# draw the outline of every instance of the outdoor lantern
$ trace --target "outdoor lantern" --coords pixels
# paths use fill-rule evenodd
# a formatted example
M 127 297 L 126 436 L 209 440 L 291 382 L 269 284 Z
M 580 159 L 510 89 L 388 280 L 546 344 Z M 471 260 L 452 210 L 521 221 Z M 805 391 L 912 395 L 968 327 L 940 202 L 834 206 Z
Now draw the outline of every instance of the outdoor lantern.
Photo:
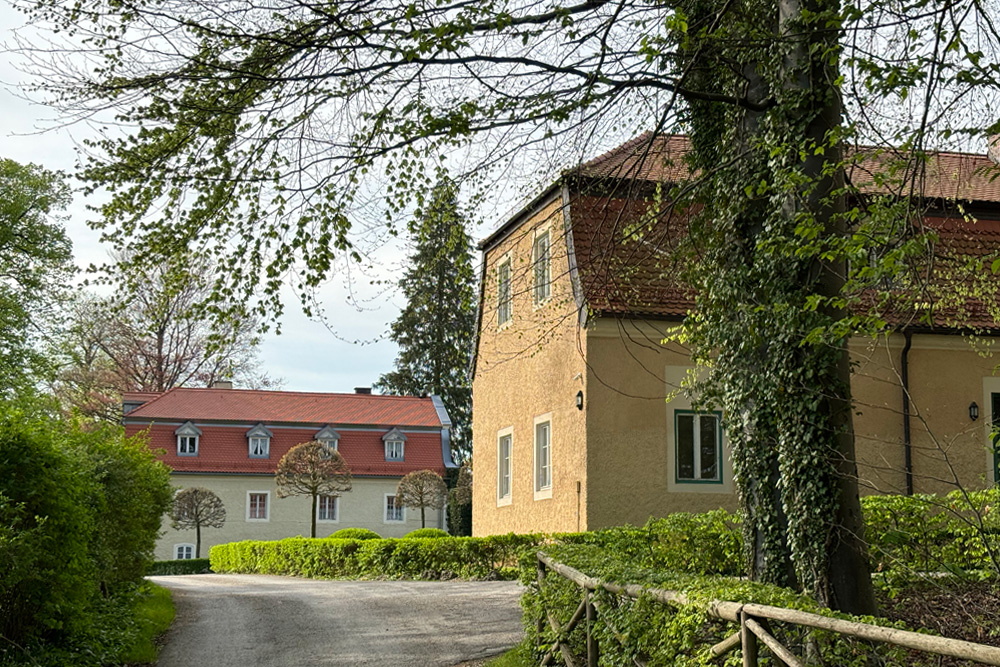
M 576 395 L 576 406 L 578 410 L 583 410 L 583 400 L 584 398 L 582 390 L 579 390 Z
M 979 416 L 979 407 L 976 402 L 972 402 L 969 407 L 969 416 L 972 421 L 976 421 Z

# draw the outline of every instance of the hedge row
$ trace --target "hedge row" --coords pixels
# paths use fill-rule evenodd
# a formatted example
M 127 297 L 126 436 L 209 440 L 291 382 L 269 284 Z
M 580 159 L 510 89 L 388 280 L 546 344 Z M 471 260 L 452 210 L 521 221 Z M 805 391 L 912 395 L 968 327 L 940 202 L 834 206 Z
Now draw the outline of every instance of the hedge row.
M 537 534 L 519 535 L 509 534 L 486 537 L 374 539 L 365 540 L 328 538 L 324 539 L 294 538 L 268 542 L 246 541 L 213 546 L 210 551 L 211 568 L 214 572 L 275 574 L 319 578 L 436 578 L 454 576 L 469 578 L 516 578 L 519 555 L 543 543 L 544 537 Z
M 152 576 L 183 575 L 208 573 L 211 572 L 210 562 L 208 558 L 198 558 L 196 559 L 187 559 L 156 561 L 148 568 L 147 575 Z
M 881 619 L 852 617 L 820 609 L 812 599 L 789 590 L 728 577 L 696 575 L 637 567 L 631 560 L 592 544 L 550 545 L 545 551 L 553 558 L 600 580 L 684 592 L 692 604 L 682 607 L 661 604 L 647 597 L 634 600 L 596 591 L 594 599 L 598 610 L 593 632 L 599 643 L 601 665 L 628 666 L 639 664 L 686 666 L 719 664 L 719 660 L 711 658 L 707 649 L 738 631 L 738 625 L 710 617 L 707 604 L 713 600 L 761 603 L 884 625 L 901 626 Z M 522 580 L 527 590 L 522 599 L 525 632 L 536 665 L 557 640 L 548 620 L 550 613 L 563 628 L 578 609 L 582 590 L 556 573 L 550 571 L 541 590 L 536 585 L 535 559 L 526 557 L 522 564 Z M 843 667 L 860 667 L 875 664 L 905 664 L 905 652 L 884 645 L 872 646 L 827 633 L 813 632 L 779 623 L 771 623 L 771 629 L 781 642 L 803 654 L 807 645 L 819 648 L 825 664 Z M 585 623 L 581 623 L 567 638 L 575 655 L 586 655 Z M 724 664 L 735 666 L 743 663 L 738 649 L 726 656 Z

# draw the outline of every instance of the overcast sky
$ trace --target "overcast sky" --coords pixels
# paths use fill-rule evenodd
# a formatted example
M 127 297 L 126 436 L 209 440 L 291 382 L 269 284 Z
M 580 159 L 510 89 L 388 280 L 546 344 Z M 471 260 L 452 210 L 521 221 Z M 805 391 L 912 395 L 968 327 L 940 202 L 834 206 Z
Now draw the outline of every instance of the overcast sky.
M 373 299 L 366 280 L 355 280 L 353 286 L 363 301 L 367 297 L 372 300 L 362 312 L 347 303 L 348 291 L 342 278 L 333 278 L 320 296 L 327 313 L 327 320 L 338 335 L 334 335 L 327 327 L 304 317 L 296 302 L 287 303 L 280 336 L 268 335 L 262 344 L 261 355 L 265 368 L 271 376 L 283 378 L 286 390 L 348 392 L 359 386 L 369 386 L 383 373 L 391 370 L 396 351 L 395 345 L 388 340 L 367 344 L 353 344 L 339 339 L 368 341 L 382 337 L 404 303 L 395 290 Z M 74 146 L 85 138 L 88 129 L 80 124 L 66 129 L 41 131 L 52 127 L 53 112 L 22 99 L 15 87 L 26 78 L 12 65 L 12 57 L 0 50 L 0 156 L 24 163 L 37 163 L 49 169 L 72 172 L 75 160 Z M 100 244 L 98 234 L 87 227 L 88 213 L 83 195 L 76 194 L 65 226 L 74 244 L 74 254 L 79 267 L 107 261 L 107 249 Z M 5 0 L 0 0 L 0 44 L 11 44 L 11 30 L 23 25 L 21 15 L 12 9 Z M 391 280 L 396 277 L 405 249 L 399 247 L 386 250 L 380 262 L 385 278 Z M 472 230 L 474 238 L 482 235 L 482 229 Z

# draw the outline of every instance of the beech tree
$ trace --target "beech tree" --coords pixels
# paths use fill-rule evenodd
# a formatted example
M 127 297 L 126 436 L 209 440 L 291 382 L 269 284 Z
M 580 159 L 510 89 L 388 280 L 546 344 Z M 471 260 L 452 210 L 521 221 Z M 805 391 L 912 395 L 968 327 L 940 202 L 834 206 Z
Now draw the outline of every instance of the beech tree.
M 196 536 L 195 557 L 200 559 L 201 527 L 222 528 L 226 519 L 226 511 L 222 500 L 211 490 L 200 487 L 189 487 L 176 492 L 170 512 L 172 527 L 179 530 L 195 528 Z
M 427 508 L 439 510 L 444 507 L 448 494 L 447 486 L 441 476 L 431 470 L 417 470 L 406 474 L 401 480 L 398 486 L 396 496 L 397 500 L 403 507 L 419 508 L 421 513 L 421 528 L 426 527 L 425 518 L 425 512 Z
M 131 136 L 106 135 L 91 144 L 81 176 L 113 193 L 99 224 L 136 267 L 151 264 L 183 245 L 212 258 L 217 303 L 246 303 L 259 292 L 258 315 L 280 316 L 280 281 L 292 270 L 303 292 L 325 279 L 338 256 L 360 256 L 350 225 L 371 203 L 368 194 L 383 185 L 388 226 L 440 176 L 441 163 L 462 162 L 471 174 L 521 167 L 543 183 L 587 149 L 608 148 L 642 131 L 688 131 L 693 146 L 690 183 L 665 184 L 650 216 L 663 222 L 675 210 L 691 211 L 691 256 L 701 275 L 687 277 L 703 293 L 686 326 L 699 360 L 720 351 L 698 395 L 726 409 L 741 504 L 746 512 L 752 576 L 799 585 L 824 603 L 845 611 L 870 613 L 874 605 L 860 528 L 845 342 L 852 333 L 877 331 L 878 313 L 856 312 L 852 289 L 872 276 L 858 260 L 876 257 L 875 275 L 894 275 L 902 257 L 918 263 L 920 190 L 929 144 L 982 138 L 1000 130 L 995 111 L 1000 85 L 1000 42 L 992 0 L 844 2 L 840 0 L 678 0 L 659 3 L 602 0 L 564 3 L 446 2 L 305 4 L 281 0 L 264 7 L 239 1 L 139 0 L 124 7 L 110 1 L 83 8 L 72 0 L 21 0 L 20 7 L 78 39 L 101 66 L 93 72 L 54 66 L 40 72 L 55 102 L 76 115 L 113 108 L 120 124 L 136 128 Z M 874 180 L 903 207 L 849 198 L 848 174 L 872 169 L 844 145 L 861 139 L 881 147 Z M 620 228 L 622 239 L 642 237 L 641 227 Z M 223 322 L 231 313 L 221 306 L 212 316 Z M 750 337 L 741 349 L 736 333 Z
M 441 397 L 453 424 L 451 444 L 454 459 L 463 460 L 471 454 L 471 388 L 468 367 L 475 338 L 475 295 L 471 253 L 472 243 L 457 201 L 458 186 L 445 176 L 437 185 L 409 225 L 414 247 L 404 274 L 398 284 L 407 304 L 391 327 L 390 337 L 400 348 L 393 371 L 381 376 L 375 386 L 386 393 L 401 395 L 437 395 Z
M 300 495 L 310 496 L 311 500 L 311 530 L 310 537 L 316 538 L 317 505 L 319 496 L 338 497 L 352 489 L 352 478 L 350 470 L 340 453 L 317 441 L 310 441 L 291 448 L 280 460 L 276 470 L 277 493 L 279 498 Z

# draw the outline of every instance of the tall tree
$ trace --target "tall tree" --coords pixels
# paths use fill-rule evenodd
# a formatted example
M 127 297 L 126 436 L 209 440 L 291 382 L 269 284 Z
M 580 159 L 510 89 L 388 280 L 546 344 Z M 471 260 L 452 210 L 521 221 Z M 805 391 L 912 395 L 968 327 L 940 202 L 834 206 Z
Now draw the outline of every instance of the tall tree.
M 431 470 L 417 470 L 406 474 L 401 480 L 397 488 L 396 499 L 404 507 L 419 508 L 421 515 L 421 528 L 426 527 L 426 518 L 425 513 L 427 508 L 440 509 L 444 507 L 448 496 L 448 490 L 442 477 Z
M 70 202 L 70 191 L 61 173 L 49 171 L 35 164 L 22 165 L 12 160 L 0 158 L 0 388 L 0 393 L 36 380 L 47 364 L 38 349 L 41 339 L 50 332 L 56 316 L 55 308 L 65 294 L 69 280 L 75 270 L 72 265 L 71 244 L 56 214 Z
M 537 3 L 344 1 L 335 8 L 279 0 L 266 12 L 240 0 L 222 8 L 207 0 L 138 0 L 123 10 L 113 3 L 85 12 L 72 0 L 20 0 L 29 9 L 108 57 L 95 75 L 50 66 L 46 84 L 71 111 L 115 105 L 123 123 L 140 126 L 136 135 L 97 140 L 82 174 L 93 183 L 109 185 L 114 195 L 103 209 L 106 234 L 141 265 L 193 241 L 214 259 L 216 301 L 246 300 L 262 286 L 261 316 L 276 315 L 280 280 L 294 266 L 307 287 L 327 276 L 336 252 L 353 252 L 350 220 L 369 203 L 373 174 L 385 175 L 388 219 L 428 186 L 449 154 L 478 174 L 519 161 L 540 181 L 559 166 L 535 157 L 578 151 L 596 138 L 613 144 L 642 130 L 690 130 L 698 171 L 690 183 L 666 192 L 675 205 L 701 210 L 691 241 L 712 261 L 700 265 L 706 278 L 732 279 L 740 291 L 727 300 L 720 279 L 687 324 L 703 360 L 718 340 L 726 345 L 704 400 L 719 399 L 746 434 L 734 443 L 741 497 L 765 513 L 750 522 L 766 557 L 758 570 L 798 580 L 823 602 L 851 612 L 870 610 L 860 533 L 853 532 L 856 516 L 845 340 L 854 331 L 872 329 L 872 322 L 845 312 L 868 250 L 895 249 L 913 239 L 911 218 L 880 214 L 878 202 L 845 208 L 845 142 L 861 137 L 881 145 L 878 183 L 917 213 L 927 142 L 997 133 L 996 101 L 1000 95 L 1000 44 L 994 0 L 840 2 L 836 0 L 594 1 Z M 731 328 L 738 308 L 753 353 L 736 360 Z M 762 468 L 751 464 L 773 444 Z M 744 130 L 734 143 L 731 128 Z
M 399 286 L 407 303 L 391 328 L 390 338 L 399 345 L 400 350 L 395 362 L 395 370 L 381 376 L 375 386 L 386 393 L 406 395 L 434 394 L 441 397 L 452 421 L 452 451 L 456 459 L 463 460 L 471 454 L 471 387 L 467 371 L 475 334 L 475 297 L 471 250 L 472 244 L 457 200 L 459 187 L 450 179 L 444 176 L 433 189 L 423 208 L 419 210 L 408 227 L 415 246 Z
M 53 347 L 53 356 L 62 363 L 53 385 L 54 392 L 64 404 L 87 416 L 113 421 L 120 420 L 121 393 L 127 391 L 161 392 L 177 386 L 209 387 L 217 380 L 231 380 L 246 388 L 267 388 L 278 384 L 259 368 L 257 325 L 252 318 L 231 321 L 224 330 L 212 329 L 202 310 L 210 288 L 205 266 L 186 256 L 172 259 L 166 264 L 148 268 L 127 278 L 132 289 L 120 288 L 115 297 L 99 297 L 84 292 L 79 294 L 69 308 L 69 325 Z
M 311 537 L 316 537 L 317 506 L 319 496 L 338 497 L 352 488 L 352 476 L 349 468 L 340 453 L 317 441 L 310 441 L 291 448 L 278 463 L 275 478 L 278 496 L 282 498 L 297 495 L 305 495 L 311 499 Z

